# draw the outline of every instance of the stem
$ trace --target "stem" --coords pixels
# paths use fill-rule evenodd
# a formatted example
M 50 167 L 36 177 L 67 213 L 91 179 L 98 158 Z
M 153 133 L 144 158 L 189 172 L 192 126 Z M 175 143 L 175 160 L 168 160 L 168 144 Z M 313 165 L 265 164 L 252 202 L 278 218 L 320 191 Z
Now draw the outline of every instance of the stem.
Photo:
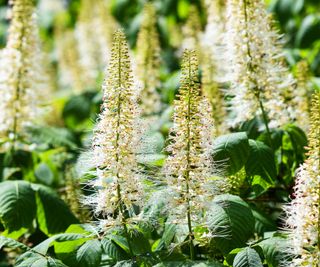
M 121 193 L 121 187 L 119 182 L 120 178 L 120 175 L 118 170 L 118 166 L 117 167 L 117 171 L 116 175 L 117 179 L 117 195 L 118 199 L 119 211 L 122 217 L 122 224 L 125 234 L 126 239 L 128 244 L 130 255 L 133 256 L 132 248 L 131 245 L 128 231 L 126 223 L 125 212 L 124 206 Z M 121 110 L 121 90 L 120 90 L 119 90 L 117 102 L 117 115 L 116 136 L 116 142 L 115 147 L 117 151 L 116 155 L 116 159 L 117 165 L 119 164 L 119 143 L 120 135 L 119 128 L 120 130 Z M 118 57 L 118 88 L 120 89 L 121 87 L 122 76 L 121 75 L 121 63 L 122 65 L 121 58 L 122 55 L 121 50 L 121 41 L 119 38 Z
M 195 251 L 193 242 L 194 238 L 193 230 L 192 229 L 191 212 L 191 208 L 189 191 L 190 171 L 190 146 L 191 148 L 190 141 L 190 123 L 191 117 L 190 119 L 191 107 L 191 85 L 190 87 L 191 81 L 191 66 L 190 53 L 189 55 L 189 80 L 188 95 L 188 99 L 187 126 L 187 159 L 186 180 L 186 184 L 187 204 L 187 216 L 189 235 L 189 240 L 190 256 L 191 260 L 195 260 Z
M 269 123 L 269 121 L 266 113 L 264 107 L 262 100 L 257 96 L 262 114 L 263 120 L 266 128 L 268 140 L 269 143 L 271 148 L 273 148 L 272 140 L 271 135 L 271 133 L 268 125 Z
M 127 228 L 125 215 L 123 202 L 122 200 L 120 184 L 118 182 L 117 187 L 117 194 L 119 206 L 119 210 L 122 216 L 122 225 L 125 233 L 125 237 L 127 241 L 129 250 L 131 256 L 133 256 L 132 246 L 131 245 L 128 230 Z M 118 173 L 117 176 L 118 178 Z

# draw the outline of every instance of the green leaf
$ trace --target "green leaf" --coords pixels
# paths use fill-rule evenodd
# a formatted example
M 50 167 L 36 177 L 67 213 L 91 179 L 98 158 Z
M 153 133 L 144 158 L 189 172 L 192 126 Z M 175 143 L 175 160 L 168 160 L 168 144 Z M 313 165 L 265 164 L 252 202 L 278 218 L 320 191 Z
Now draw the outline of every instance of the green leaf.
M 101 240 L 101 243 L 104 253 L 105 254 L 110 258 L 116 262 L 119 261 L 125 260 L 129 258 L 128 254 L 111 240 L 107 238 L 105 238 Z
M 250 138 L 249 142 L 250 150 L 250 154 L 248 160 L 245 165 L 246 172 L 248 176 L 254 177 L 255 175 L 259 175 L 267 184 L 273 185 L 277 175 L 277 172 L 275 162 L 274 154 L 271 148 L 270 148 L 263 143 L 259 141 L 251 140 Z
M 290 138 L 291 144 L 296 154 L 296 155 L 303 154 L 305 151 L 305 147 L 307 146 L 308 142 L 307 137 L 303 130 L 296 126 L 291 124 L 287 125 L 284 128 L 285 133 L 288 134 L 289 138 Z
M 227 170 L 229 174 L 233 174 L 239 171 L 243 167 L 247 160 L 249 155 L 249 145 L 248 138 L 245 132 L 241 132 L 237 133 L 234 133 L 221 136 L 216 139 L 214 143 L 214 160 L 219 161 L 226 165 Z
M 31 187 L 36 191 L 37 211 L 37 220 L 39 224 L 39 228 L 47 235 L 59 233 L 63 232 L 72 224 L 78 223 L 78 221 L 74 215 L 71 212 L 68 207 L 58 196 L 53 190 L 45 186 L 41 185 L 35 185 L 35 184 Z
M 45 257 L 42 255 L 30 251 L 26 253 L 25 253 L 18 258 L 16 262 L 16 267 L 69 267 L 60 261 L 61 260 L 54 259 L 50 257 Z
M 38 252 L 42 254 L 46 254 L 50 246 L 51 246 L 56 242 L 62 242 L 73 241 L 77 241 L 81 240 L 82 242 L 81 244 L 87 240 L 87 236 L 80 234 L 66 233 L 61 234 L 55 235 L 45 240 L 33 248 L 31 249 L 34 251 Z M 76 243 L 79 244 L 79 243 L 80 242 Z
M 163 166 L 164 161 L 166 157 L 165 155 L 161 154 L 146 154 L 142 155 L 143 154 L 137 156 L 137 158 L 138 162 L 141 164 L 152 166 L 160 167 Z
M 80 267 L 97 267 L 99 266 L 101 261 L 102 251 L 101 243 L 97 240 L 90 240 L 85 243 L 76 251 L 75 260 L 75 264 L 71 266 Z
M 189 260 L 185 261 L 169 261 L 160 263 L 154 266 L 157 267 L 223 267 L 224 265 L 218 262 L 212 261 L 206 261 L 208 262 L 202 261 L 192 261 Z
M 276 224 L 267 214 L 263 214 L 261 211 L 255 210 L 253 207 L 252 211 L 255 218 L 255 230 L 258 234 L 262 235 L 264 232 L 271 231 L 275 231 L 277 228 Z
M 262 248 L 264 255 L 269 267 L 275 267 L 279 266 L 282 261 L 288 257 L 287 251 L 288 245 L 288 240 L 284 238 L 279 236 L 275 236 L 264 240 L 256 244 L 258 245 Z
M 278 149 L 281 146 L 282 142 L 282 137 L 284 133 L 285 132 L 281 129 L 275 128 L 277 129 L 272 129 L 270 130 L 271 136 L 272 147 L 274 151 Z M 262 142 L 268 146 L 270 141 L 269 140 L 268 132 L 264 131 L 258 138 L 257 140 Z
M 23 235 L 28 232 L 29 229 L 27 228 L 22 228 L 16 231 L 13 231 L 9 233 L 7 229 L 1 233 L 2 236 L 10 238 L 17 240 L 18 239 Z
M 54 147 L 58 147 L 65 146 L 71 148 L 75 148 L 77 147 L 75 137 L 72 132 L 65 128 L 49 127 L 50 126 L 43 127 L 45 126 L 33 126 L 27 128 L 27 133 L 28 133 L 30 137 L 29 137 L 32 142 L 38 144 L 46 144 L 50 145 Z
M 165 223 L 165 228 L 162 236 L 158 244 L 153 249 L 153 251 L 158 251 L 164 248 L 168 248 L 170 245 L 176 233 L 176 225 L 167 223 L 166 225 Z
M 137 265 L 136 261 L 132 260 L 127 260 L 123 261 L 120 261 L 116 263 L 113 267 L 137 267 Z
M 311 14 L 309 15 L 303 19 L 302 23 L 297 33 L 295 42 L 295 46 L 301 48 L 307 48 L 311 46 L 313 42 L 314 42 L 320 38 L 320 34 L 319 30 L 320 26 L 320 16 L 317 14 Z
M 48 267 L 68 267 L 68 266 L 64 264 L 64 263 L 57 259 L 54 259 L 49 257 L 48 260 Z
M 48 264 L 48 262 L 46 258 L 38 254 L 33 253 L 29 252 L 28 255 L 23 258 L 19 258 L 15 266 L 18 267 L 49 267 Z
M 147 254 L 145 253 L 151 252 L 151 247 L 149 242 L 147 238 L 139 231 L 134 231 L 132 235 L 130 237 L 130 243 L 132 247 L 133 254 L 136 255 Z
M 217 196 L 212 203 L 207 215 L 207 219 L 208 225 L 214 236 L 212 241 L 212 245 L 226 255 L 233 249 L 245 245 L 247 240 L 253 235 L 255 220 L 251 210 L 247 203 L 243 201 L 240 197 L 226 194 L 224 195 Z
M 2 236 L 0 236 L 0 251 L 3 247 L 7 247 L 16 249 L 18 248 L 23 250 L 24 251 L 29 249 L 29 247 L 28 247 L 22 243 L 19 242 L 11 238 L 6 237 Z
M 259 255 L 254 249 L 247 247 L 237 254 L 235 258 L 234 257 L 233 267 L 263 267 L 263 265 Z
M 42 162 L 36 167 L 35 171 L 35 175 L 38 181 L 44 184 L 48 185 L 52 185 L 54 181 L 54 175 L 53 173 L 47 164 Z
M 117 235 L 111 234 L 107 235 L 106 238 L 108 238 L 114 242 L 125 251 L 128 253 L 130 253 L 130 252 L 129 248 L 128 243 L 125 237 Z
M 36 206 L 35 195 L 29 183 L 24 181 L 8 181 L 0 183 L 0 218 L 1 222 L 8 231 L 9 233 L 13 231 L 19 230 L 24 227 L 25 228 L 30 228 L 35 217 L 36 211 Z
M 95 94 L 90 92 L 86 92 L 86 93 L 79 95 L 74 96 L 71 98 L 69 100 L 64 107 L 63 112 L 63 117 L 67 126 L 71 128 L 77 128 L 82 127 L 84 121 L 90 119 L 92 109 L 94 108 L 92 105 L 93 99 L 95 95 Z

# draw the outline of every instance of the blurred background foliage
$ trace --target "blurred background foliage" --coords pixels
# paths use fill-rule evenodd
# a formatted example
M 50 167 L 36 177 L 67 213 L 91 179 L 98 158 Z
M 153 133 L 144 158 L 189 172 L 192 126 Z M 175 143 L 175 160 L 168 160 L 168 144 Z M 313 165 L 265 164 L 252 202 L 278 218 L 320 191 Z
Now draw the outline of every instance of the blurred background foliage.
M 320 1 L 316 0 L 266 0 L 270 10 L 278 22 L 280 31 L 285 34 L 287 58 L 290 65 L 293 66 L 302 59 L 307 59 L 315 76 L 320 76 Z M 158 27 L 160 34 L 163 59 L 170 71 L 180 68 L 174 52 L 175 40 L 180 33 L 180 27 L 188 17 L 190 4 L 196 5 L 199 9 L 202 17 L 203 27 L 205 26 L 206 18 L 204 4 L 202 0 L 153 0 L 158 12 Z M 53 35 L 55 24 L 62 24 L 68 27 L 73 28 L 77 19 L 80 7 L 80 0 L 61 0 L 65 8 L 65 12 L 57 12 L 57 2 L 61 2 L 54 0 L 38 0 L 38 4 L 40 9 L 39 18 L 43 40 L 46 48 L 50 51 L 53 46 Z M 125 30 L 131 47 L 134 48 L 141 19 L 143 4 L 148 1 L 143 0 L 110 0 L 113 15 Z M 8 22 L 7 15 L 8 1 L 0 0 L 0 47 L 5 46 L 6 33 Z

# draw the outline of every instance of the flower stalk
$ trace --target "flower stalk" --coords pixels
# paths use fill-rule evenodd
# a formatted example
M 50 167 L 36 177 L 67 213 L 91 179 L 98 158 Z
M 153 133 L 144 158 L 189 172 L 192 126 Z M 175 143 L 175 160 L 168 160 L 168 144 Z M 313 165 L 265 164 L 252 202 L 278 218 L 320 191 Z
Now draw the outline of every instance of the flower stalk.
M 290 204 L 286 209 L 288 216 L 286 221 L 289 228 L 290 238 L 290 247 L 294 256 L 294 258 L 290 266 L 294 267 L 303 266 L 309 266 L 316 267 L 320 261 L 320 176 L 320 93 L 316 92 L 313 97 L 311 112 L 308 152 L 307 153 L 307 159 L 302 166 L 298 169 L 296 181 L 294 188 L 294 198 Z
M 96 167 L 97 179 L 92 182 L 92 185 L 97 188 L 97 192 L 94 196 L 87 199 L 89 204 L 93 206 L 96 214 L 101 214 L 106 218 L 101 221 L 103 228 L 108 228 L 112 226 L 122 226 L 130 247 L 129 233 L 127 226 L 129 216 L 134 219 L 136 214 L 134 206 L 142 206 L 143 196 L 138 165 L 136 157 L 137 151 L 137 143 L 139 139 L 138 124 L 138 115 L 137 98 L 133 82 L 129 49 L 123 32 L 119 30 L 115 32 L 107 74 L 103 87 L 104 91 L 102 110 L 96 127 L 94 131 L 93 146 L 94 163 Z
M 38 105 L 46 94 L 44 88 L 47 88 L 48 77 L 43 68 L 44 59 L 41 51 L 36 20 L 35 7 L 34 1 L 24 0 L 9 1 L 12 4 L 11 19 L 8 36 L 8 41 L 6 46 L 1 53 L 0 84 L 0 93 L 1 97 L 0 110 L 0 134 L 11 139 L 12 149 L 15 150 L 15 145 L 24 128 L 32 123 L 38 115 L 41 110 Z
M 143 18 L 137 41 L 137 77 L 142 87 L 140 94 L 141 102 L 142 115 L 147 116 L 151 115 L 160 111 L 161 105 L 160 96 L 156 89 L 160 83 L 159 71 L 160 65 L 160 45 L 159 38 L 156 26 L 156 11 L 154 7 L 150 2 L 144 5 L 143 14 Z
M 165 170 L 168 184 L 172 194 L 172 200 L 170 204 L 174 207 L 171 212 L 173 222 L 180 222 L 187 225 L 189 233 L 189 240 L 190 256 L 193 261 L 196 257 L 194 245 L 194 234 L 193 229 L 194 225 L 202 220 L 200 211 L 205 209 L 205 203 L 211 198 L 213 194 L 209 179 L 213 170 L 213 165 L 210 154 L 213 126 L 210 105 L 207 101 L 201 94 L 200 85 L 198 79 L 198 63 L 195 50 L 185 50 L 183 54 L 182 65 L 181 85 L 179 91 L 178 98 L 174 103 L 174 112 L 173 125 L 170 136 L 172 142 L 167 149 L 170 154 L 167 159 L 165 165 Z
M 227 40 L 228 50 L 231 66 L 229 76 L 231 83 L 231 108 L 234 118 L 232 118 L 231 126 L 234 126 L 244 121 L 252 119 L 255 117 L 261 117 L 270 139 L 270 129 L 293 121 L 295 116 L 294 109 L 290 100 L 292 97 L 292 87 L 294 82 L 288 70 L 283 63 L 284 58 L 280 50 L 281 44 L 281 39 L 277 32 L 273 30 L 270 17 L 265 9 L 263 1 L 243 0 L 230 0 L 227 7 L 229 19 L 227 23 Z

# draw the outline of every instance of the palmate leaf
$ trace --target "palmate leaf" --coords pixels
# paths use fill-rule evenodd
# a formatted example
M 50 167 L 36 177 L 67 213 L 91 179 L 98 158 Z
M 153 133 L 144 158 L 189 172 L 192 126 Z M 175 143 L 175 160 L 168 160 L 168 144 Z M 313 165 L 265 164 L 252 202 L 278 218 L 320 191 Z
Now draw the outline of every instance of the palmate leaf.
M 254 249 L 247 247 L 244 249 L 235 256 L 233 263 L 233 267 L 263 267 L 263 265 L 259 255 Z
M 79 222 L 78 221 L 67 206 L 57 195 L 53 190 L 46 186 L 34 184 L 24 181 L 8 181 L 0 183 L 0 219 L 9 235 L 12 231 L 17 231 L 23 228 L 30 228 L 34 220 L 37 219 L 38 225 L 41 230 L 48 235 L 57 233 L 64 232 L 70 224 Z
M 210 231 L 212 232 L 214 236 L 211 244 L 225 255 L 235 248 L 244 246 L 249 238 L 253 235 L 254 231 L 255 220 L 249 205 L 240 198 L 241 197 L 226 194 L 224 195 L 217 196 L 211 204 L 210 209 L 207 215 L 207 220 Z

